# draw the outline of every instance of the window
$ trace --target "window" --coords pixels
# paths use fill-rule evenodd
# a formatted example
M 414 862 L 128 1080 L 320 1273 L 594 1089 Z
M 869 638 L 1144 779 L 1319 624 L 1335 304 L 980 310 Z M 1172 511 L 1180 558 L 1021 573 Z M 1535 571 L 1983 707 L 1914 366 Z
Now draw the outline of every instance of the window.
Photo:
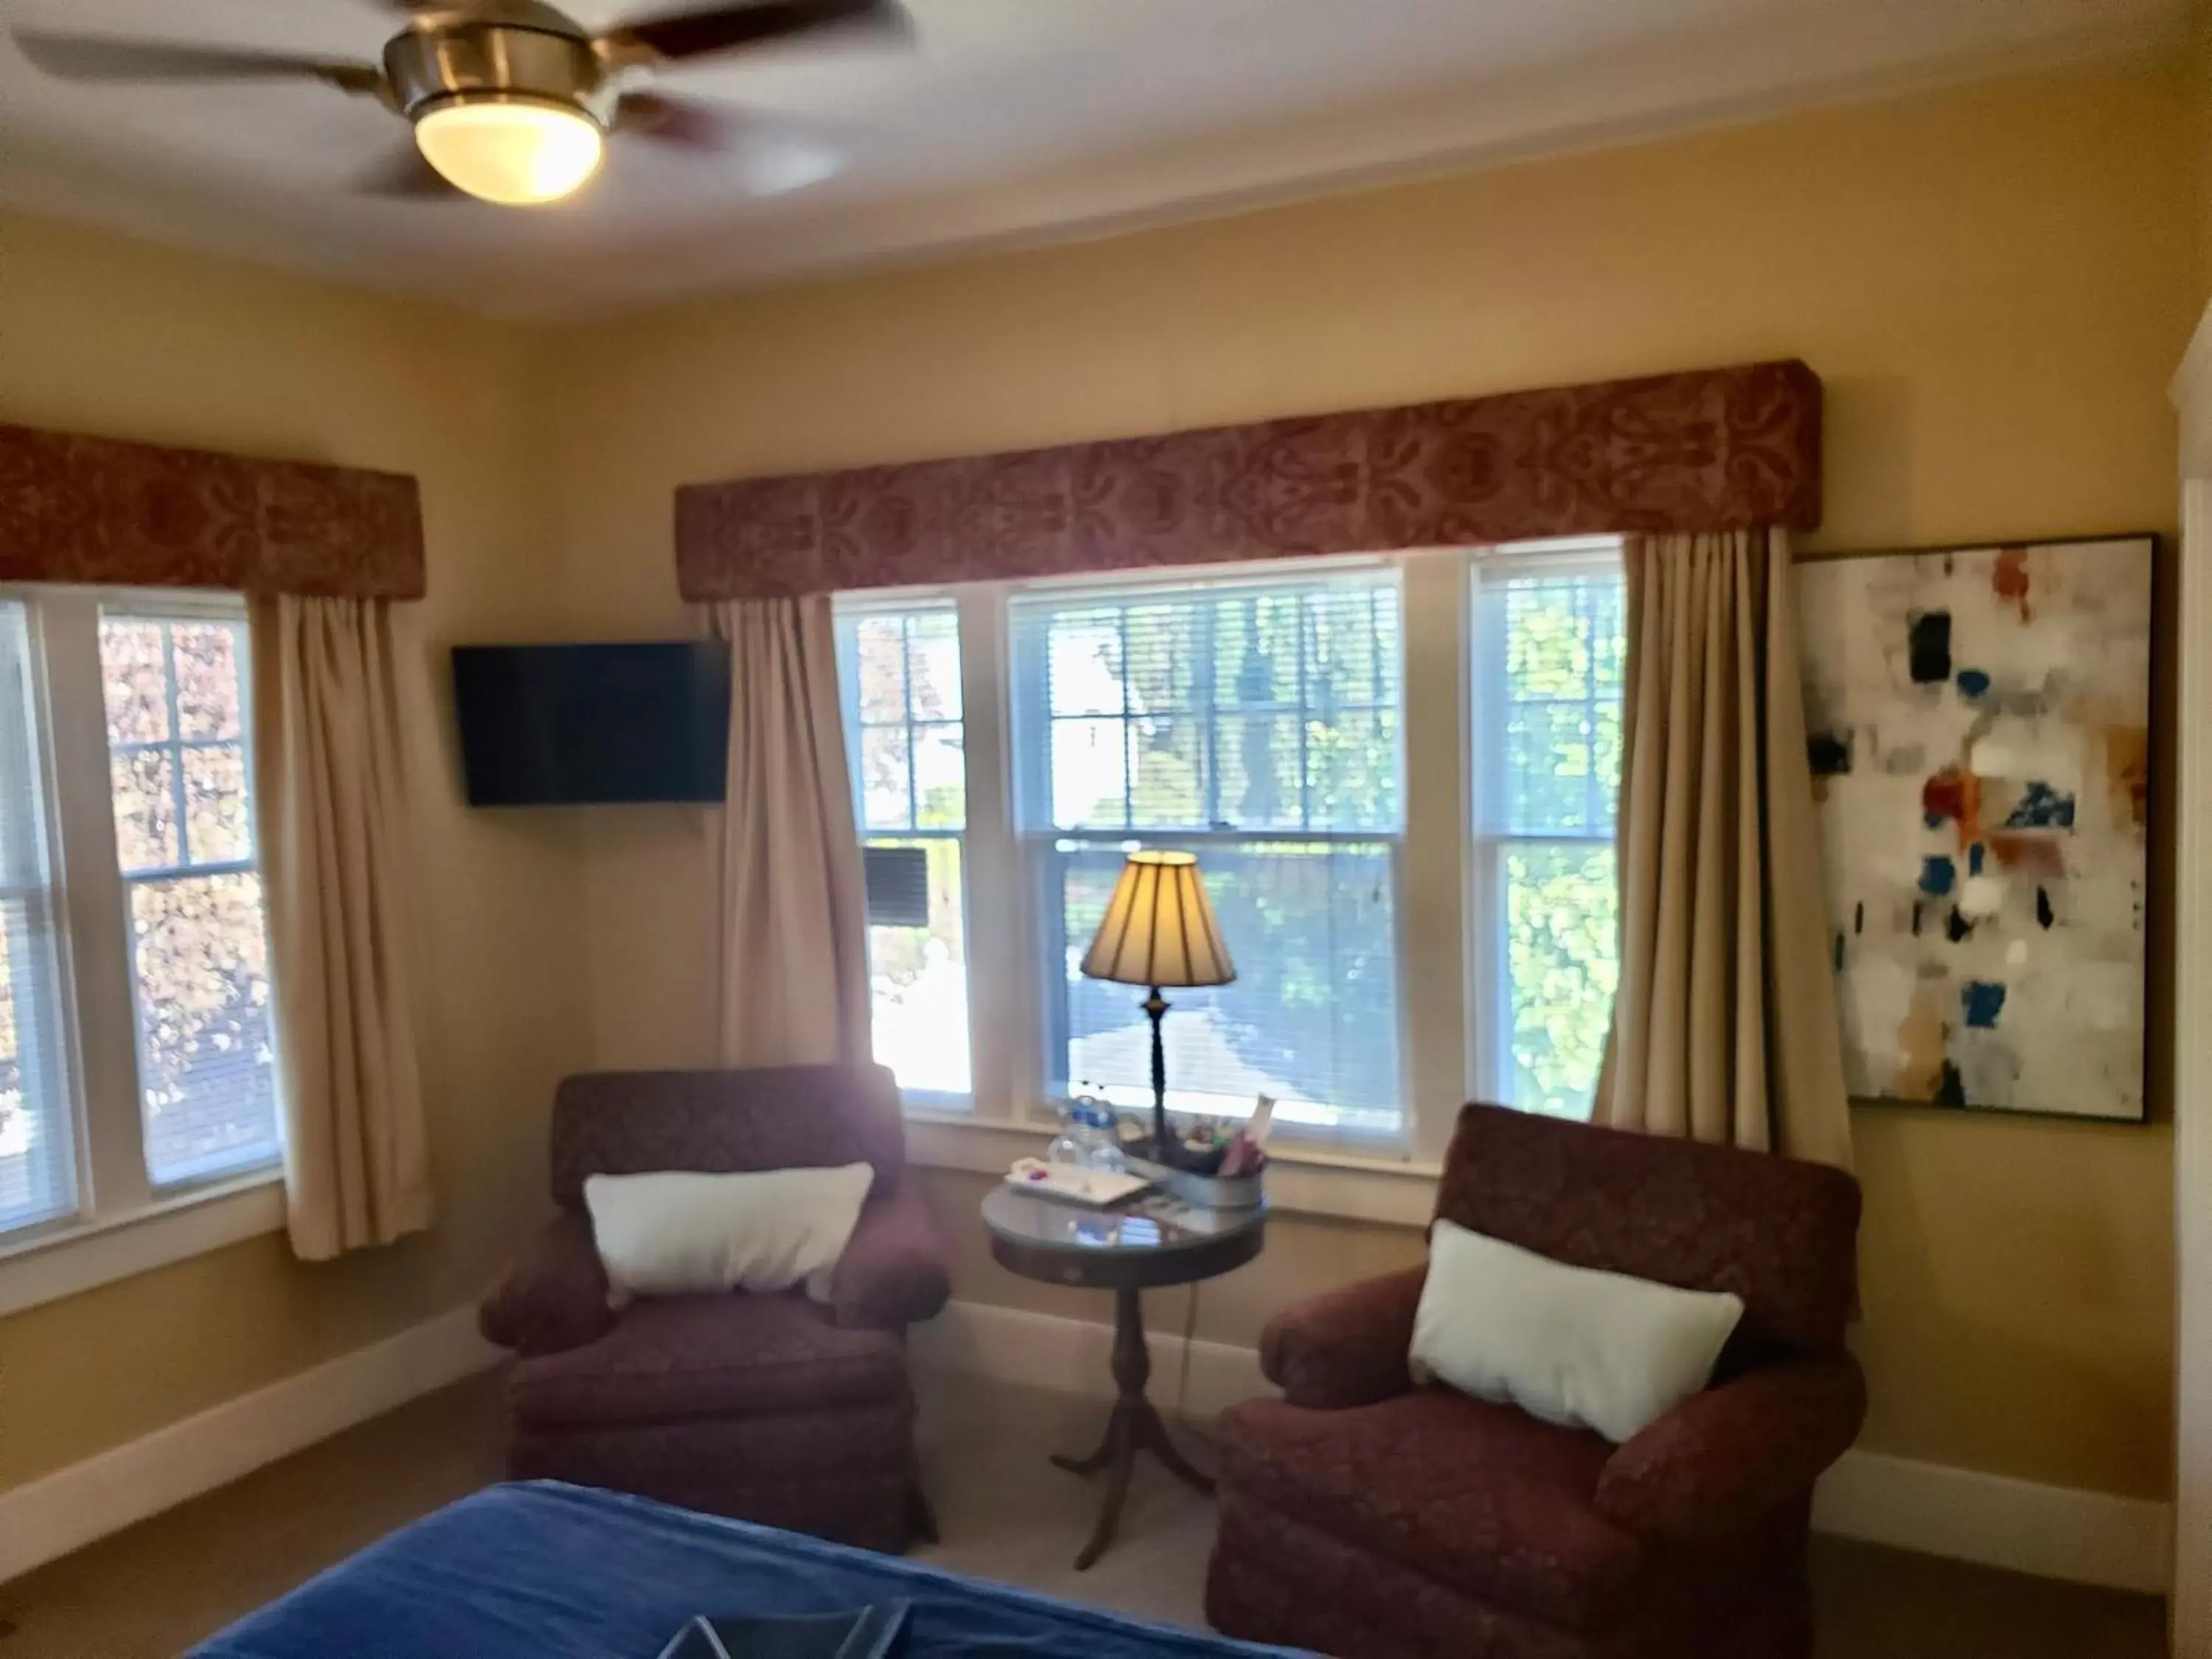
M 48 802 L 41 770 L 32 656 L 24 606 L 0 600 L 0 1236 L 68 1215 L 76 1207 L 76 1147 L 59 1006 L 56 899 L 48 852 Z
M 854 596 L 838 604 L 838 655 L 858 819 L 869 864 L 875 1049 L 917 1104 L 958 1106 L 976 1123 L 1037 1128 L 1070 1093 L 1087 1089 L 1127 1109 L 1150 1105 L 1150 1030 L 1142 988 L 1085 979 L 1079 966 L 1129 851 L 1139 846 L 1194 853 L 1239 977 L 1224 988 L 1164 988 L 1171 1108 L 1232 1118 L 1273 1096 L 1285 1150 L 1338 1160 L 1440 1161 L 1461 1103 L 1475 1097 L 1567 1116 L 1587 1115 L 1617 984 L 1613 827 L 1621 759 L 1626 597 L 1618 544 L 1609 539 L 1282 562 Z
M 145 1164 L 150 1182 L 161 1188 L 270 1163 L 278 1156 L 266 932 L 251 800 L 246 627 L 241 618 L 103 610 L 99 627 L 118 864 L 125 885 Z
M 1348 571 L 1026 590 L 1009 601 L 1012 755 L 1017 819 L 1040 922 L 1043 1084 L 1050 1097 L 1086 1085 L 1122 1106 L 1150 1103 L 1150 1029 L 1138 990 L 1083 978 L 1078 967 L 1132 844 L 1194 851 L 1240 975 L 1233 985 L 1172 992 L 1166 1028 L 1173 1108 L 1242 1115 L 1261 1091 L 1277 1097 L 1285 1124 L 1346 1139 L 1397 1134 L 1401 1121 L 1396 869 L 1402 810 L 1401 595 L 1395 567 L 1378 564 Z
M 0 599 L 0 1253 L 37 1245 L 237 1187 L 272 1171 L 282 1155 L 271 1035 L 269 954 L 252 809 L 250 667 L 243 605 L 219 596 L 108 594 L 56 587 Z M 226 1227 L 273 1211 L 258 1204 L 239 1211 Z
M 1472 770 L 1474 833 L 1471 878 L 1473 1020 L 1478 1090 L 1505 1103 L 1550 1114 L 1583 1118 L 1589 1110 L 1617 981 L 1614 817 L 1621 769 L 1626 594 L 1616 548 L 1485 557 L 1474 562 Z
M 875 1057 L 891 1069 L 908 1098 L 946 1105 L 963 1104 L 973 1094 L 963 878 L 966 784 L 960 635 L 957 612 L 948 599 L 898 605 L 840 604 L 836 631 L 840 678 L 857 819 L 870 866 L 868 946 Z M 897 902 L 902 886 L 918 902 Z

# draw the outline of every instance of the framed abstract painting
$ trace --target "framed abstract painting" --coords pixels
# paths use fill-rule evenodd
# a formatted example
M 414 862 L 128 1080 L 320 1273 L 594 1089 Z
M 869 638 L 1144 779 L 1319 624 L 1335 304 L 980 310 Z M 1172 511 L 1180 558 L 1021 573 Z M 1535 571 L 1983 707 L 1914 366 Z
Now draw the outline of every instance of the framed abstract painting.
M 1798 566 L 1808 720 L 1848 1085 L 1854 1099 L 2133 1121 L 2145 1118 L 2145 1026 L 2154 537 L 2144 536 L 1808 558 Z

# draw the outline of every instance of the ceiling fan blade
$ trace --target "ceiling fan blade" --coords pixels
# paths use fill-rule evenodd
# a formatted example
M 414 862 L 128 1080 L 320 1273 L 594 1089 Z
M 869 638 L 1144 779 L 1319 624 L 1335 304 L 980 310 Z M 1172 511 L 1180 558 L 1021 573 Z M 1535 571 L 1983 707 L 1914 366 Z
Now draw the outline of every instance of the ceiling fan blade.
M 733 117 L 700 101 L 653 92 L 634 91 L 624 94 L 617 109 L 614 132 L 675 148 L 706 152 L 720 152 L 730 148 L 737 134 Z
M 371 64 L 329 61 L 264 52 L 25 32 L 12 36 L 17 47 L 34 67 L 59 78 L 88 81 L 158 81 L 215 79 L 315 79 L 357 93 L 380 94 L 385 82 L 381 70 Z
M 727 5 L 714 9 L 665 15 L 617 27 L 599 38 L 599 46 L 610 57 L 678 60 L 830 30 L 863 27 L 906 36 L 911 31 L 904 11 L 892 0 L 758 0 L 754 3 Z
M 637 138 L 672 150 L 714 156 L 716 178 L 751 197 L 772 197 L 818 184 L 842 171 L 850 146 L 809 123 L 803 125 L 707 103 L 650 93 L 627 94 L 618 106 L 614 128 L 617 136 Z
M 465 195 L 434 168 L 410 141 L 402 148 L 395 148 L 384 161 L 357 180 L 354 187 L 357 193 L 400 199 L 432 200 L 467 200 Z

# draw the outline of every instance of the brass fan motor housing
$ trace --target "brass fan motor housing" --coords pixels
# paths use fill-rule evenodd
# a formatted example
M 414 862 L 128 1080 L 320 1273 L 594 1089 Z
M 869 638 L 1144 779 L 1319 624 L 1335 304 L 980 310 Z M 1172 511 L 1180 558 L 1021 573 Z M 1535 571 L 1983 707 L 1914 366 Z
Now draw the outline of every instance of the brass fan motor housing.
M 447 20 L 434 15 L 390 40 L 384 52 L 384 68 L 398 111 L 411 121 L 444 104 L 513 99 L 572 108 L 589 117 L 603 131 L 611 126 L 621 92 L 616 78 L 585 35 L 556 10 L 529 3 L 508 3 L 489 14 L 478 12 Z

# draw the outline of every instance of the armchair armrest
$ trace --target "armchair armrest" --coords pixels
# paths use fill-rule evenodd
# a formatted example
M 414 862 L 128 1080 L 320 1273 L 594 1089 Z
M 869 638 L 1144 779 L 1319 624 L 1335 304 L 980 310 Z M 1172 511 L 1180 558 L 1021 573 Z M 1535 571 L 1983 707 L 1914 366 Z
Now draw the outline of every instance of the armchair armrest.
M 910 1180 L 889 1195 L 866 1203 L 830 1278 L 829 1299 L 838 1326 L 889 1328 L 926 1321 L 941 1310 L 950 1295 L 949 1273 L 935 1222 L 919 1188 Z
M 547 1225 L 531 1253 L 484 1301 L 479 1311 L 479 1328 L 488 1340 L 528 1356 L 547 1354 L 580 1346 L 599 1339 L 612 1328 L 617 1316 L 608 1303 L 609 1284 L 586 1216 L 565 1212 Z
M 1380 1401 L 1412 1388 L 1407 1364 L 1417 1308 L 1427 1271 L 1423 1266 L 1348 1285 L 1308 1299 L 1279 1314 L 1264 1329 L 1260 1347 L 1265 1375 L 1283 1389 L 1289 1404 L 1319 1409 L 1342 1409 Z
M 1616 1449 L 1602 1471 L 1594 1502 L 1598 1511 L 1643 1534 L 1687 1540 L 1742 1528 L 1809 1492 L 1818 1476 L 1850 1447 L 1863 1422 L 1867 1401 L 1863 1375 L 1856 1359 L 1839 1354 L 1769 1365 L 1693 1396 Z

